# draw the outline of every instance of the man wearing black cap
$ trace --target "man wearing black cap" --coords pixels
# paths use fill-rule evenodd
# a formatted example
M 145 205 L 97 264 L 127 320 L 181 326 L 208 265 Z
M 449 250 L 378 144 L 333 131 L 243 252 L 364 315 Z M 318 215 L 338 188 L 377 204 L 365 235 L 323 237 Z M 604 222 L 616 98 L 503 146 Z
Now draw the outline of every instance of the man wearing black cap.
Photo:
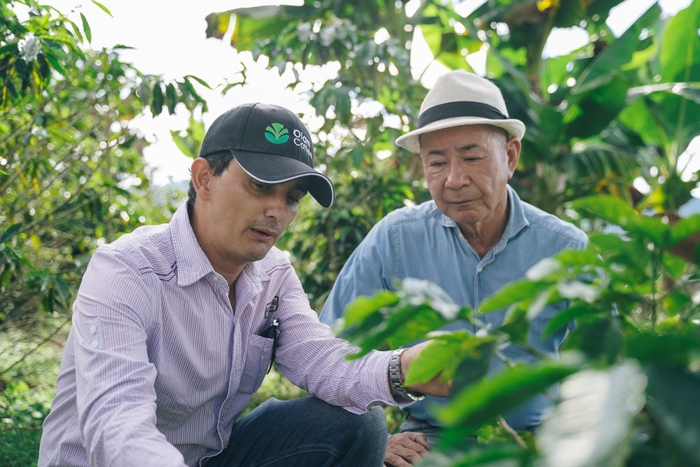
M 458 304 L 478 309 L 480 302 L 505 285 L 524 277 L 527 271 L 541 260 L 569 248 L 584 248 L 588 237 L 579 229 L 522 201 L 508 183 L 517 167 L 525 126 L 520 120 L 510 118 L 501 92 L 492 82 L 472 73 L 459 70 L 446 73 L 438 79 L 421 105 L 417 129 L 397 138 L 397 145 L 420 154 L 429 191 L 433 199 L 418 206 L 402 208 L 389 214 L 376 225 L 353 253 L 339 275 L 321 314 L 321 321 L 331 325 L 341 316 L 346 306 L 358 296 L 371 295 L 382 289 L 392 289 L 396 279 L 413 278 L 431 281 L 439 286 Z M 444 399 L 428 397 L 407 407 L 407 418 L 400 428 L 401 432 L 388 440 L 385 463 L 397 467 L 407 466 L 425 453 L 439 437 L 440 425 L 430 408 L 445 403 Z M 531 321 L 529 342 L 541 354 L 555 356 L 567 330 L 562 329 L 544 338 L 542 333 L 547 321 L 561 309 L 562 305 L 548 305 Z M 523 403 L 518 410 L 505 415 L 506 422 L 517 431 L 531 429 L 539 424 L 551 405 L 551 398 L 543 394 Z M 533 355 L 515 346 L 499 349 L 499 355 L 512 362 L 533 361 Z M 478 316 L 486 327 L 499 328 L 506 314 L 503 310 Z M 506 361 L 494 357 L 490 369 L 491 373 L 504 369 Z M 450 329 L 478 330 L 468 323 L 452 323 Z
M 377 403 L 400 404 L 411 400 L 400 379 L 423 344 L 401 352 L 375 352 L 359 360 L 349 361 L 344 358 L 354 350 L 344 341 L 333 338 L 328 327 L 319 322 L 286 255 L 272 246 L 297 214 L 300 199 L 308 192 L 326 208 L 333 202 L 333 184 L 313 167 L 313 147 L 308 131 L 294 113 L 275 105 L 249 104 L 236 107 L 219 117 L 207 132 L 198 158 L 192 163 L 189 196 L 167 225 L 142 227 L 95 251 L 85 274 L 73 307 L 73 323 L 61 362 L 57 394 L 43 428 L 38 466 L 204 466 L 381 466 L 387 437 L 384 410 L 369 408 Z M 243 418 L 238 418 L 273 363 L 293 382 L 313 395 L 284 403 L 272 398 Z M 446 395 L 448 384 L 415 385 L 411 390 Z

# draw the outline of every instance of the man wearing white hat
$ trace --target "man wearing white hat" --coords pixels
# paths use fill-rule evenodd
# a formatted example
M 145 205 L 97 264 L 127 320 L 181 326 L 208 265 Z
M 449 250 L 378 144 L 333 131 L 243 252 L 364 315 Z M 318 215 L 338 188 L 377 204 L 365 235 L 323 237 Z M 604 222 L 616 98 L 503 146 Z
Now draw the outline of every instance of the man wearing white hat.
M 410 277 L 434 282 L 448 293 L 456 303 L 477 309 L 480 302 L 508 283 L 521 279 L 529 269 L 542 259 L 552 256 L 565 249 L 585 247 L 588 237 L 579 229 L 521 200 L 509 184 L 518 163 L 525 126 L 520 120 L 510 118 L 500 90 L 490 81 L 474 74 L 459 70 L 448 72 L 439 78 L 421 105 L 417 129 L 397 138 L 397 145 L 420 154 L 429 190 L 433 199 L 418 206 L 402 208 L 389 214 L 376 225 L 353 253 L 339 275 L 321 314 L 321 322 L 333 324 L 352 300 L 361 295 L 372 295 L 382 289 L 392 289 L 396 280 Z M 408 465 L 422 455 L 438 439 L 440 428 L 430 409 L 432 405 L 444 403 L 444 399 L 428 397 L 407 407 L 408 416 L 399 433 L 389 438 L 384 464 L 400 467 Z M 544 338 L 541 334 L 548 319 L 562 308 L 560 304 L 545 308 L 531 324 L 529 340 L 533 347 L 544 354 L 555 356 L 566 332 L 564 328 Z M 508 425 L 517 430 L 531 429 L 540 423 L 551 403 L 545 394 L 525 402 L 519 410 L 504 415 Z M 536 358 L 512 344 L 501 353 L 510 361 L 526 361 Z M 497 327 L 503 322 L 505 310 L 479 316 L 485 324 Z M 504 368 L 505 362 L 495 358 L 489 371 L 494 372 Z M 476 331 L 469 323 L 454 324 L 451 329 L 458 327 Z

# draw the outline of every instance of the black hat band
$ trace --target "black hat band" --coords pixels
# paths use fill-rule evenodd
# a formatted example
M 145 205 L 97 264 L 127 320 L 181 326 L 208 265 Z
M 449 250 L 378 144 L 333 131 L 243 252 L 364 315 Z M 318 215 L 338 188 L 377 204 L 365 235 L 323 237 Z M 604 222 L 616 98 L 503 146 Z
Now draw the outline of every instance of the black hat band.
M 441 104 L 431 107 L 420 114 L 418 124 L 419 129 L 431 123 L 438 121 L 456 117 L 475 117 L 499 120 L 504 120 L 509 118 L 500 111 L 500 110 L 486 103 L 471 101 L 460 101 Z

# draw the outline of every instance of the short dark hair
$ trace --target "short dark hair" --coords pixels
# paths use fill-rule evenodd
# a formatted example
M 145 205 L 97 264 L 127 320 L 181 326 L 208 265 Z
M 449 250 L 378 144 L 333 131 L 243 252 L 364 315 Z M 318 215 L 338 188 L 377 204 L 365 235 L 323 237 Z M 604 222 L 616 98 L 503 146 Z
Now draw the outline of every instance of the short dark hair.
M 229 151 L 222 151 L 213 153 L 203 157 L 214 171 L 214 176 L 220 176 L 228 167 L 230 163 L 234 158 L 232 153 Z M 192 180 L 190 180 L 187 195 L 188 195 L 187 204 L 190 211 L 194 206 L 196 196 L 196 192 Z

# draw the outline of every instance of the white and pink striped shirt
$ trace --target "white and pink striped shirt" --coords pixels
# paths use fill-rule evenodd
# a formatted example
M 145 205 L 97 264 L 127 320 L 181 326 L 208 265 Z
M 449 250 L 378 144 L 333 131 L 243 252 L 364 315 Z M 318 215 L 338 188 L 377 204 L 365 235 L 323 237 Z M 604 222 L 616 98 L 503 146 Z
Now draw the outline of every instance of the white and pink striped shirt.
M 227 445 L 232 426 L 262 382 L 270 361 L 272 340 L 260 335 L 273 315 L 281 324 L 275 363 L 290 381 L 331 404 L 342 406 L 355 413 L 364 412 L 373 401 L 395 405 L 386 376 L 390 352 L 375 352 L 362 359 L 349 362 L 343 357 L 352 351 L 346 342 L 332 337 L 330 329 L 318 320 L 287 257 L 274 247 L 263 260 L 248 265 L 236 282 L 236 311 L 232 310 L 228 297 L 229 287 L 224 278 L 216 273 L 196 240 L 184 203 L 168 225 L 143 227 L 98 250 L 93 255 L 73 306 L 73 325 L 68 338 L 60 370 L 57 395 L 44 425 L 38 466 L 194 466 L 222 451 Z M 276 295 L 279 300 L 277 311 L 266 316 L 266 308 Z

